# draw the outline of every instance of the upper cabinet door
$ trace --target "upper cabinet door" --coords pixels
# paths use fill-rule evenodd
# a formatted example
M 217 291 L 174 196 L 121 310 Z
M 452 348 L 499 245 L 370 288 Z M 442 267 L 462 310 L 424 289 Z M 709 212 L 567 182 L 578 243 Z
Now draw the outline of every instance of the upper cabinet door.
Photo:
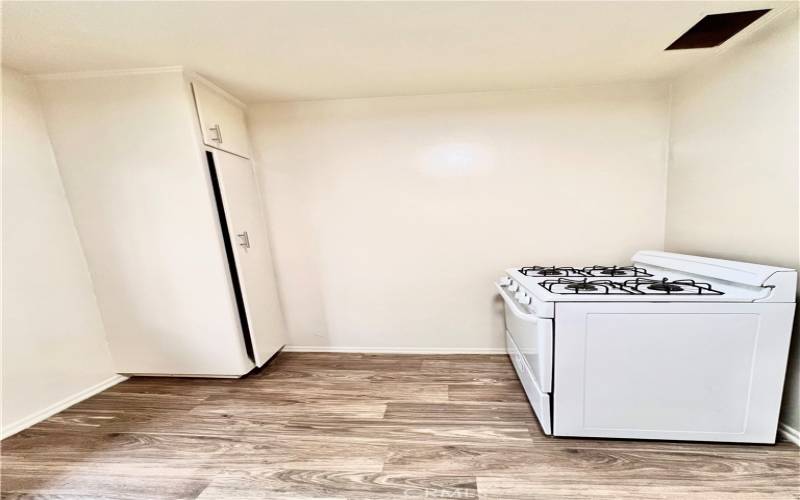
M 246 158 L 250 158 L 248 139 L 244 110 L 238 105 L 220 93 L 198 81 L 193 81 L 192 86 L 200 123 L 202 130 L 203 142 L 208 146 L 226 151 Z

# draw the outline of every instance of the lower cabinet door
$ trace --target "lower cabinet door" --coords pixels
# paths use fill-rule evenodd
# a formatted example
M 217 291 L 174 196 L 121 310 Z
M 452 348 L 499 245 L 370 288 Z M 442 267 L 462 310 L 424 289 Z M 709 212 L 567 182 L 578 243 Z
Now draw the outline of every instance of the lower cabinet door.
M 243 308 L 256 365 L 261 366 L 285 344 L 285 329 L 279 299 L 261 198 L 250 160 L 220 151 L 210 153 L 210 167 L 215 170 L 222 202 L 229 240 L 231 244 L 236 276 L 239 286 Z
M 587 303 L 559 303 L 556 315 L 554 398 L 554 429 L 556 435 L 595 437 L 771 443 L 775 441 L 794 308 L 794 304 L 770 303 L 696 303 L 674 302 L 646 303 Z

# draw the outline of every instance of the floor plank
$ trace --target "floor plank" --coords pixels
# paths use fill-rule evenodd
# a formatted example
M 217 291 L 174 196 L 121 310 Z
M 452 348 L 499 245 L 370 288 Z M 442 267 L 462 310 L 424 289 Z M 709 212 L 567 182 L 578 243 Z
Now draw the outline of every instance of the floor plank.
M 662 451 L 591 448 L 513 447 L 466 445 L 459 446 L 420 445 L 398 447 L 392 446 L 385 463 L 384 471 L 425 471 L 432 474 L 452 474 L 458 471 L 470 470 L 477 475 L 518 477 L 523 475 L 543 481 L 594 484 L 618 483 L 625 484 L 647 483 L 659 480 L 668 482 L 676 479 L 696 483 L 711 481 L 721 484 L 759 488 L 800 488 L 797 458 L 788 455 L 768 456 L 732 450 L 726 453 L 693 453 Z
M 499 402 L 520 403 L 527 404 L 527 400 L 521 385 L 518 381 L 512 381 L 510 382 L 498 382 L 491 384 L 486 383 L 452 384 L 448 385 L 448 401 L 485 402 Z
M 113 471 L 64 466 L 56 467 L 37 466 L 25 468 L 16 467 L 2 476 L 2 499 L 26 498 L 119 499 L 179 499 L 196 498 L 210 485 L 210 479 L 202 479 L 202 474 L 195 471 L 187 472 L 186 476 L 166 475 L 152 469 L 125 468 L 124 470 Z
M 705 482 L 699 485 L 681 484 L 676 481 L 655 481 L 644 484 L 634 484 L 626 488 L 621 487 L 619 483 L 595 483 L 590 485 L 580 482 L 572 482 L 542 481 L 540 477 L 523 476 L 514 477 L 487 477 L 479 476 L 477 479 L 479 498 L 487 500 L 576 499 L 593 499 L 666 500 L 783 500 L 798 497 L 780 488 L 766 488 L 759 491 L 751 489 L 741 490 L 739 485 L 728 486 L 722 483 L 712 484 Z
M 389 402 L 384 417 L 387 421 L 400 422 L 426 422 L 453 423 L 465 425 L 477 424 L 482 425 L 502 425 L 515 424 L 534 425 L 534 415 L 529 405 L 525 402 L 507 403 L 485 402 L 458 402 L 438 403 L 416 402 Z
M 468 443 L 483 444 L 490 442 L 500 444 L 530 446 L 530 435 L 524 425 L 472 425 L 426 422 L 413 422 L 393 423 L 385 420 L 373 419 L 339 419 L 308 416 L 294 418 L 287 421 L 272 421 L 233 417 L 227 421 L 229 430 L 243 435 L 328 443 L 348 443 L 353 444 L 368 443 L 379 444 L 410 443 L 417 444 L 421 443 L 455 445 Z M 214 420 L 205 425 L 209 432 L 213 432 Z M 151 427 L 147 432 L 161 432 Z
M 223 393 L 209 396 L 204 402 L 209 403 L 243 400 L 248 401 L 260 401 L 266 404 L 273 400 L 306 402 L 329 401 L 337 402 L 348 401 L 374 401 L 378 402 L 397 401 L 417 401 L 444 402 L 448 401 L 448 384 L 440 384 L 379 382 L 365 381 L 360 382 L 332 381 L 291 381 L 267 379 L 269 382 L 260 387 L 244 387 L 228 390 Z
M 474 476 L 432 476 L 424 474 L 352 473 L 299 470 L 283 470 L 276 472 L 271 472 L 244 476 L 240 474 L 228 474 L 215 479 L 200 496 L 201 500 L 220 499 L 262 499 L 331 498 L 353 500 L 361 500 L 413 498 L 446 498 L 473 499 L 478 497 L 476 480 Z
M 33 497 L 149 499 L 318 499 L 344 500 L 422 498 L 542 499 L 557 498 L 622 498 L 633 499 L 698 498 L 721 499 L 800 498 L 800 449 L 786 442 L 774 446 L 562 438 L 545 437 L 537 423 L 507 357 L 490 355 L 387 355 L 343 353 L 282 353 L 267 367 L 240 380 L 142 377 L 128 380 L 1 442 L 1 498 Z

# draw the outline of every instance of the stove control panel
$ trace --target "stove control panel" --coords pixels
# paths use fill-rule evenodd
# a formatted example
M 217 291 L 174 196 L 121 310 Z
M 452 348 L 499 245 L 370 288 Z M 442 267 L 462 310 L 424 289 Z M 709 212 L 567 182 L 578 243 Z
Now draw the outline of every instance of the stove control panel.
M 531 305 L 532 299 L 525 290 L 521 289 L 520 285 L 509 277 L 505 276 L 498 279 L 498 286 L 505 288 L 510 294 L 512 294 L 517 303 L 524 305 Z

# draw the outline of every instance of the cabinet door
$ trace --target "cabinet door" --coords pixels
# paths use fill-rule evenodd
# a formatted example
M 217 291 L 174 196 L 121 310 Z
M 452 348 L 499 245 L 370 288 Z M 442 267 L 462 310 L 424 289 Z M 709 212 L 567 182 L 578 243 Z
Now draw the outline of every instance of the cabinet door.
M 205 85 L 195 81 L 192 85 L 200 123 L 202 130 L 203 141 L 206 145 L 232 153 L 246 158 L 250 157 L 244 110 L 221 94 Z
M 278 297 L 276 281 L 261 200 L 250 161 L 224 152 L 215 152 L 212 156 L 220 190 L 229 239 L 232 245 L 232 251 L 251 340 L 256 364 L 261 366 L 284 345 L 285 338 L 284 325 Z
M 557 303 L 554 386 L 554 434 L 563 436 L 775 443 L 775 438 L 795 304 L 773 303 L 683 303 L 679 302 L 637 303 Z

